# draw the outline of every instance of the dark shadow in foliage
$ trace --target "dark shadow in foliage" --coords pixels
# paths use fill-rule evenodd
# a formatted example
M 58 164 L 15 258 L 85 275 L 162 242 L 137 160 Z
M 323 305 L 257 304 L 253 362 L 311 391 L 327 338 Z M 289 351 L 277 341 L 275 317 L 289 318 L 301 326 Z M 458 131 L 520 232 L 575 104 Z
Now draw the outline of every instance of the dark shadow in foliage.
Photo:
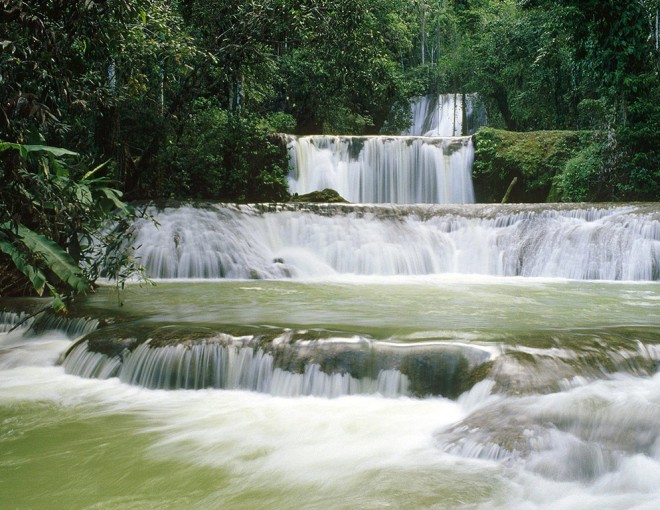
M 151 190 L 151 198 L 190 198 L 244 202 L 282 201 L 288 198 L 286 178 L 288 169 L 286 149 L 273 135 L 268 120 L 248 113 L 241 114 L 224 110 L 208 100 L 198 100 L 189 118 L 184 121 L 179 134 L 171 133 L 150 174 L 142 176 L 146 188 Z

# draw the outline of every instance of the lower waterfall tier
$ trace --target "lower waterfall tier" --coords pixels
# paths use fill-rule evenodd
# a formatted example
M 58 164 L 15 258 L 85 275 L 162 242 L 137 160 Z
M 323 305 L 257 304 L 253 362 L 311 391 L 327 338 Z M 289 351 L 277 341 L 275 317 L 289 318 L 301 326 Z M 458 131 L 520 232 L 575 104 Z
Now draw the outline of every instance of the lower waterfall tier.
M 160 225 L 142 219 L 136 226 L 136 255 L 153 279 L 247 279 L 324 278 L 342 275 L 425 275 L 449 273 L 601 280 L 630 280 L 655 281 L 660 279 L 660 221 L 657 204 L 644 206 L 478 206 L 396 206 L 292 205 L 231 206 L 226 205 L 186 206 L 150 210 Z
M 657 346 L 658 336 L 651 331 L 626 327 L 606 332 L 589 331 L 576 343 L 574 334 L 554 331 L 551 339 L 562 349 L 544 347 L 542 338 L 550 336 L 547 330 L 518 335 L 515 344 L 475 342 L 471 344 L 444 340 L 401 341 L 401 339 L 377 340 L 358 335 L 338 334 L 320 330 L 313 331 L 270 328 L 244 328 L 244 334 L 237 336 L 183 324 L 162 326 L 119 326 L 102 328 L 85 336 L 67 352 L 62 364 L 67 373 L 89 378 L 106 379 L 114 376 L 126 383 L 153 389 L 204 389 L 209 388 L 252 391 L 283 397 L 312 396 L 330 398 L 352 395 L 378 395 L 389 398 L 442 396 L 454 399 L 487 377 L 492 384 L 492 391 L 517 395 L 561 390 L 561 385 L 576 378 L 587 380 L 610 377 L 612 373 L 626 373 L 648 377 L 656 372 L 660 354 Z
M 123 382 L 155 389 L 196 389 L 213 388 L 254 391 L 284 397 L 313 396 L 331 398 L 350 395 L 379 395 L 387 397 L 443 395 L 455 398 L 473 384 L 472 369 L 489 358 L 485 350 L 464 346 L 420 344 L 415 346 L 405 346 L 373 342 L 361 337 L 325 338 L 314 340 L 298 340 L 295 336 L 304 336 L 307 332 L 286 332 L 271 338 L 267 335 L 246 335 L 239 337 L 223 334 L 193 339 L 189 327 L 169 326 L 161 329 L 150 330 L 146 341 L 118 336 L 116 332 L 107 329 L 88 335 L 67 354 L 63 364 L 67 372 L 84 377 L 104 379 L 118 376 Z M 169 337 L 166 343 L 158 342 L 163 330 Z M 178 333 L 180 338 L 174 338 L 172 333 Z

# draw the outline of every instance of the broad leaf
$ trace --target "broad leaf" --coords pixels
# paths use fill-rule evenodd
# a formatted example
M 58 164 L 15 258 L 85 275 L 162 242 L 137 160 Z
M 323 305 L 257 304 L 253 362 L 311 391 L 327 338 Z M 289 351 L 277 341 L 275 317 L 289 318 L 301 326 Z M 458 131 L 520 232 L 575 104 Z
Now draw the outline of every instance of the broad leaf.
M 54 242 L 46 237 L 35 232 L 22 225 L 18 225 L 18 237 L 31 252 L 39 256 L 46 266 L 61 280 L 77 292 L 84 292 L 90 289 L 90 283 L 81 273 L 80 269 L 70 255 L 62 248 Z
M 14 245 L 7 241 L 0 240 L 0 250 L 9 256 L 12 260 L 16 268 L 29 279 L 38 295 L 42 296 L 46 282 L 46 278 L 42 271 L 28 262 L 25 257 Z
M 66 306 L 62 297 L 54 286 L 46 282 L 46 284 L 53 298 L 52 307 L 57 311 L 65 311 L 67 310 Z
M 75 185 L 75 192 L 77 200 L 82 204 L 86 206 L 92 205 L 94 201 L 92 194 L 88 187 L 84 185 Z
M 36 144 L 22 144 L 0 141 L 0 152 L 10 149 L 20 150 L 22 158 L 23 157 L 32 152 L 45 152 L 56 157 L 67 156 L 78 156 L 78 153 L 62 148 Z
M 122 195 L 121 191 L 106 187 L 100 187 L 95 190 L 105 195 L 107 200 L 114 205 L 114 207 L 124 212 L 129 212 L 129 207 L 127 204 L 120 200 L 120 198 Z
M 36 152 L 45 152 L 51 154 L 56 157 L 67 156 L 78 156 L 78 153 L 62 148 L 43 145 L 23 145 L 27 153 Z

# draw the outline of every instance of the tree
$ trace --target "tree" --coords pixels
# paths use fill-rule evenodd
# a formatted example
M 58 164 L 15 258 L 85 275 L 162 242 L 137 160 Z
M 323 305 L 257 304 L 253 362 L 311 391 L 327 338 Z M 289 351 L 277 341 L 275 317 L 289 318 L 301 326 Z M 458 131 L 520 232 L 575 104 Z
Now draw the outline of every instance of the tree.
M 399 100 L 404 100 L 408 94 L 404 71 L 399 61 L 401 56 L 411 50 L 408 24 L 402 2 L 389 2 L 382 0 L 358 0 L 351 2 L 327 0 L 321 2 L 300 2 L 294 41 L 282 59 L 287 85 L 288 106 L 298 121 L 301 132 L 342 132 L 346 133 L 377 132 L 389 114 L 392 104 Z
M 98 114 L 111 107 L 116 100 L 116 88 L 108 73 L 127 20 L 137 13 L 135 3 L 121 1 L 103 2 L 91 0 L 84 2 L 43 1 L 38 5 L 18 0 L 3 0 L 0 15 L 4 37 L 0 59 L 4 77 L 0 84 L 0 148 L 3 176 L 0 186 L 0 265 L 3 269 L 2 294 L 20 293 L 26 289 L 10 268 L 14 268 L 23 274 L 40 295 L 47 288 L 54 297 L 56 306 L 63 306 L 60 292 L 86 292 L 99 275 L 121 276 L 126 265 L 135 268 L 120 249 L 125 232 L 121 230 L 111 239 L 101 234 L 100 227 L 107 220 L 131 217 L 133 212 L 121 199 L 121 193 L 112 187 L 112 166 L 106 163 L 96 165 L 93 171 L 88 171 L 91 162 L 100 159 L 95 137 Z M 55 147 L 65 140 L 74 140 L 73 148 L 86 154 L 72 163 L 78 152 Z M 112 248 L 110 257 L 119 263 L 110 268 L 103 265 L 106 253 L 99 253 L 105 248 Z
M 573 59 L 576 71 L 575 79 L 581 96 L 580 107 L 596 98 L 602 99 L 609 134 L 606 145 L 601 155 L 600 170 L 594 177 L 607 186 L 607 198 L 620 200 L 640 198 L 654 200 L 660 199 L 660 160 L 658 148 L 660 144 L 660 106 L 657 99 L 660 92 L 658 48 L 654 36 L 654 20 L 658 11 L 658 2 L 639 0 L 624 2 L 613 0 L 559 0 L 564 15 L 556 21 L 571 35 L 574 48 Z M 546 8 L 551 2 L 547 0 L 527 0 L 524 4 L 527 9 Z
M 0 135 L 3 139 L 22 141 L 31 133 L 40 132 L 54 144 L 61 145 L 65 139 L 75 138 L 77 149 L 93 150 L 95 110 L 103 109 L 114 102 L 114 92 L 108 76 L 108 69 L 122 36 L 127 19 L 138 12 L 133 2 L 118 0 L 107 2 L 98 1 L 70 2 L 59 0 L 47 0 L 38 3 L 15 0 L 3 0 L 0 15 L 4 37 L 0 62 L 4 75 L 0 87 L 2 115 L 0 119 Z

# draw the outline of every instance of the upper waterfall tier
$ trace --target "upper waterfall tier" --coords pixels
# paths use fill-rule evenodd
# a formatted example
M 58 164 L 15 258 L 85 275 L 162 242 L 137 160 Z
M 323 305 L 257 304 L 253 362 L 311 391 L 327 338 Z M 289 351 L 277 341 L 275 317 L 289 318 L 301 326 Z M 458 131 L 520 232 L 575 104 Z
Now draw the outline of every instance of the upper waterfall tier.
M 327 188 L 333 189 L 349 201 L 356 203 L 395 203 L 402 204 L 425 203 L 443 204 L 458 203 L 474 203 L 474 197 L 471 174 L 474 150 L 470 137 L 447 138 L 405 137 L 377 137 L 327 136 L 315 135 L 302 137 L 290 136 L 286 139 L 290 158 L 289 167 L 289 188 L 292 193 L 303 194 Z
M 479 127 L 485 124 L 485 112 L 479 107 L 476 94 L 449 94 L 422 96 L 415 99 L 411 105 L 412 123 L 410 129 L 402 134 L 416 136 L 439 137 L 449 137 L 473 134 Z
M 151 209 L 160 225 L 143 220 L 136 226 L 137 255 L 153 278 L 324 278 L 343 274 L 362 275 L 421 275 L 453 273 L 605 280 L 660 280 L 660 213 L 657 204 L 642 206 L 527 205 L 493 206 L 479 205 L 441 206 L 272 205 L 256 206 L 185 206 L 161 210 Z

